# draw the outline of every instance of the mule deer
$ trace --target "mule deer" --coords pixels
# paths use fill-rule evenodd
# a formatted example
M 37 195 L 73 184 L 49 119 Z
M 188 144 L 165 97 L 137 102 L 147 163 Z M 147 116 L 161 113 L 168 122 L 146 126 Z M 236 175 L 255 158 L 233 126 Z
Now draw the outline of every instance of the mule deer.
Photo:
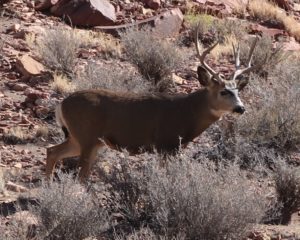
M 85 180 L 89 175 L 91 167 L 96 156 L 97 150 L 106 144 L 111 147 L 117 149 L 125 148 L 131 153 L 138 153 L 140 149 L 147 150 L 155 148 L 160 152 L 170 152 L 178 149 L 180 144 L 186 144 L 198 136 L 225 113 L 235 112 L 241 114 L 246 110 L 238 95 L 238 91 L 243 90 L 248 80 L 237 80 L 238 76 L 249 72 L 260 66 L 251 66 L 252 55 L 257 41 L 256 38 L 251 47 L 246 68 L 241 68 L 239 56 L 240 49 L 233 46 L 236 70 L 232 76 L 232 80 L 226 80 L 209 66 L 205 60 L 206 56 L 215 48 L 218 43 L 212 45 L 201 53 L 196 31 L 196 50 L 201 64 L 197 69 L 199 83 L 205 87 L 186 95 L 165 96 L 161 94 L 135 95 L 127 93 L 116 93 L 106 90 L 88 90 L 76 92 L 65 98 L 56 110 L 56 118 L 66 134 L 66 140 L 62 143 L 47 149 L 46 176 L 50 178 L 57 161 L 69 157 L 80 156 L 78 165 L 80 168 L 79 177 L 81 181 Z

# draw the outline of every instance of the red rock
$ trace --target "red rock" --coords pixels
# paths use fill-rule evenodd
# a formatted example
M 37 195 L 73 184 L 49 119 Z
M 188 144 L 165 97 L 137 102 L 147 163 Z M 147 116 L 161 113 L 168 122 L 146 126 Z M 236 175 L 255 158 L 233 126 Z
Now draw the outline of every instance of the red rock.
M 23 83 L 18 83 L 14 84 L 11 88 L 12 90 L 17 91 L 24 91 L 27 87 L 28 89 L 28 85 L 27 85 Z
M 23 55 L 24 56 L 19 57 L 16 63 L 16 67 L 20 73 L 26 76 L 38 75 L 45 71 L 45 69 L 43 65 L 35 60 L 27 54 Z
M 183 20 L 183 15 L 180 9 L 179 8 L 175 8 L 171 10 L 170 10 L 144 20 L 138 21 L 134 23 L 118 25 L 119 26 L 99 26 L 94 28 L 98 30 L 111 33 L 117 36 L 119 32 L 128 28 L 133 27 L 147 25 L 153 28 L 153 32 L 160 36 L 161 37 L 172 37 L 177 36 L 182 26 Z
M 0 0 L 0 6 L 2 6 L 4 4 L 9 2 L 11 0 Z
M 292 7 L 288 0 L 274 0 L 272 1 L 280 7 L 286 10 L 287 11 L 293 10 L 292 9 Z
M 46 98 L 47 96 L 47 94 L 43 92 L 35 90 L 31 88 L 27 88 L 24 92 L 24 93 L 27 97 L 26 102 L 28 101 L 29 102 L 33 102 L 38 99 L 41 98 Z
M 150 8 L 154 10 L 155 10 L 159 9 L 161 5 L 161 1 L 159 0 L 144 0 L 143 2 Z
M 183 15 L 180 9 L 176 8 L 164 13 L 161 17 L 156 18 L 154 21 L 154 27 L 153 32 L 163 38 L 168 37 L 172 37 L 178 34 L 182 26 L 183 19 Z
M 287 51 L 300 51 L 300 44 L 292 37 L 291 36 L 290 41 L 284 43 L 283 45 L 283 49 Z
M 21 26 L 21 25 L 17 23 L 18 24 L 15 24 L 10 27 L 6 30 L 6 33 L 14 32 L 18 32 L 20 30 Z
M 5 188 L 10 191 L 17 192 L 27 192 L 28 190 L 27 188 L 20 185 L 18 185 L 14 183 L 9 181 L 10 182 L 8 182 L 5 184 Z
M 250 24 L 249 29 L 250 27 L 250 32 L 248 33 L 255 34 L 265 34 L 271 37 L 275 37 L 275 38 L 279 36 L 286 35 L 287 35 L 286 31 L 280 29 L 274 28 L 268 28 L 264 26 L 257 24 Z
M 54 15 L 59 17 L 63 17 L 66 19 L 70 20 L 72 25 L 81 26 L 101 26 L 114 25 L 116 20 L 116 16 L 114 7 L 109 1 L 105 0 L 87 0 L 89 1 L 83 0 L 58 0 L 60 1 L 52 0 L 46 0 L 46 2 L 37 6 L 36 9 L 39 10 L 48 10 L 50 7 L 50 12 Z
M 195 7 L 192 8 L 196 9 L 201 12 L 205 11 L 206 12 L 223 17 L 226 17 L 232 14 L 233 13 L 233 9 L 240 5 L 244 5 L 245 9 L 248 3 L 248 0 L 197 0 L 194 2 L 198 3 L 198 7 L 193 6 Z

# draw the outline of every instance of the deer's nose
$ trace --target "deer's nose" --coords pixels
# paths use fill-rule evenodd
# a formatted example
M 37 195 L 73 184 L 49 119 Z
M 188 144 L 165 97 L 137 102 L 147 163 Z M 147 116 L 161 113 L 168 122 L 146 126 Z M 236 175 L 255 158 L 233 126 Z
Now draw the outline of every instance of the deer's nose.
M 243 106 L 238 106 L 234 108 L 233 112 L 236 113 L 243 114 L 245 111 L 245 107 Z

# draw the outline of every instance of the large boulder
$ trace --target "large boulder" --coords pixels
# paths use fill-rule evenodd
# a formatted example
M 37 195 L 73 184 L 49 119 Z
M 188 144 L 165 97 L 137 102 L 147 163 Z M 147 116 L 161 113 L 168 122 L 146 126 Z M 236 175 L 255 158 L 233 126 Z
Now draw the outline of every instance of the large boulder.
M 68 21 L 73 25 L 78 26 L 107 26 L 114 25 L 116 20 L 115 8 L 109 1 L 105 0 L 45 0 L 44 2 L 36 6 L 37 10 L 50 10 L 51 13 L 56 16 L 61 17 Z
M 172 9 L 147 19 L 141 20 L 134 23 L 124 24 L 116 26 L 102 26 L 95 27 L 95 31 L 96 30 L 107 32 L 118 36 L 119 32 L 131 27 L 136 27 L 140 28 L 144 26 L 148 26 L 151 27 L 153 33 L 162 38 L 169 37 L 173 37 L 179 34 L 183 21 L 183 15 L 180 9 L 179 8 L 176 8 Z

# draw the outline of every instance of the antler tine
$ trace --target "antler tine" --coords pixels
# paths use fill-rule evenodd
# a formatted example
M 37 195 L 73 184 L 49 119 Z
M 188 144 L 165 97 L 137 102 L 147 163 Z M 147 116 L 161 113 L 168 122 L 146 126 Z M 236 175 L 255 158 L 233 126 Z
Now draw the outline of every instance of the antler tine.
M 233 80 L 237 80 L 235 79 L 240 75 L 251 72 L 252 71 L 259 68 L 263 65 L 264 65 L 267 59 L 267 55 L 265 58 L 263 62 L 259 64 L 252 66 L 251 65 L 252 60 L 254 51 L 255 48 L 258 40 L 258 39 L 257 35 L 256 37 L 252 44 L 250 49 L 249 54 L 247 61 L 247 67 L 243 69 L 238 69 L 234 72 L 233 76 Z
M 239 69 L 240 67 L 240 45 L 238 42 L 237 48 L 238 49 L 236 49 L 234 44 L 232 43 L 234 57 L 235 59 L 235 65 L 236 69 Z
M 197 26 L 196 34 L 195 38 L 195 42 L 196 46 L 197 55 L 202 65 L 209 73 L 213 75 L 215 79 L 221 80 L 219 74 L 210 67 L 205 61 L 205 57 L 217 46 L 219 42 L 218 41 L 206 49 L 201 53 L 200 49 L 200 45 L 198 40 L 199 34 L 199 28 L 200 22 Z
M 252 44 L 250 49 L 249 54 L 247 61 L 247 66 L 250 67 L 251 67 L 252 57 L 253 59 L 253 53 L 256 45 L 258 41 L 258 36 L 256 36 Z

